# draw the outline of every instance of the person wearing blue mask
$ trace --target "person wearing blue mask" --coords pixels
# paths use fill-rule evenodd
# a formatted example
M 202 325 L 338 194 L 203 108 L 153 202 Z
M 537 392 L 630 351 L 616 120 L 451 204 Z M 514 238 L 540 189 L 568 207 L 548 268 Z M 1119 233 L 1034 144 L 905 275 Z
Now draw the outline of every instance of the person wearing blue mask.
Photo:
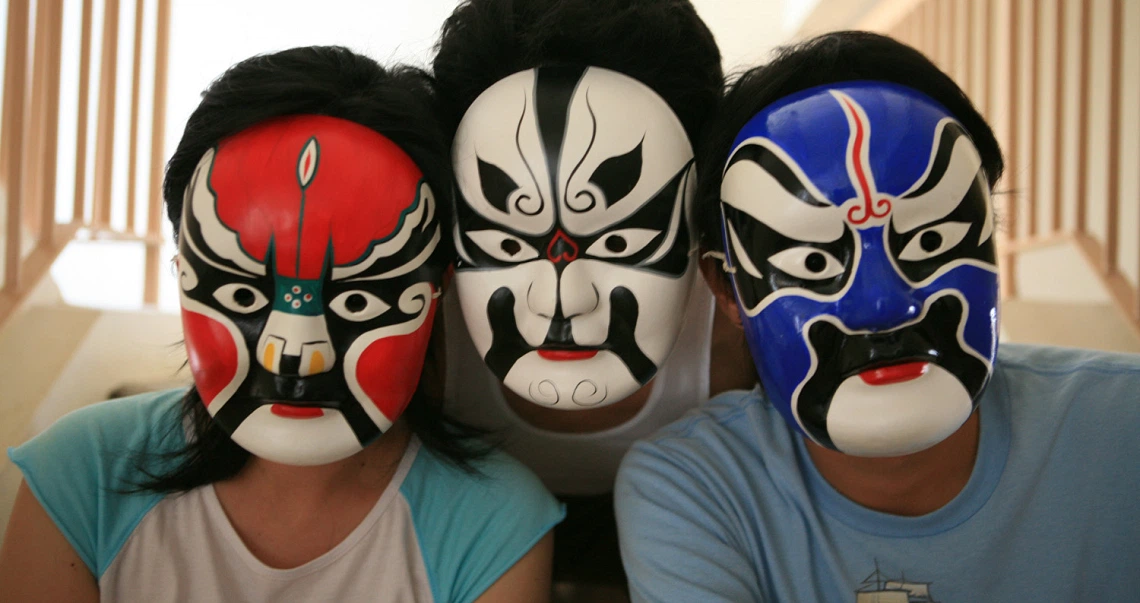
M 757 390 L 722 394 L 697 412 L 633 447 L 620 469 L 615 494 L 622 552 L 634 601 L 900 601 L 1123 600 L 1140 593 L 1140 530 L 1135 435 L 1140 429 L 1140 356 L 998 343 L 998 288 L 992 191 L 1004 168 L 1000 149 L 991 129 L 957 85 L 919 52 L 889 38 L 862 32 L 837 32 L 783 50 L 772 63 L 746 73 L 729 89 L 697 155 L 706 175 L 698 201 L 706 248 L 724 258 L 705 274 L 721 305 L 738 315 L 761 380 Z

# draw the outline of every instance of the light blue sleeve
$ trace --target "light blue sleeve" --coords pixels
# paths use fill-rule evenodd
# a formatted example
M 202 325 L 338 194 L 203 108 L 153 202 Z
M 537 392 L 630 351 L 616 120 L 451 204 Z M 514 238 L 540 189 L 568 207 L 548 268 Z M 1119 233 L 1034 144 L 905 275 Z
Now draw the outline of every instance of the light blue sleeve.
M 763 601 L 756 569 L 737 534 L 742 534 L 742 526 L 734 526 L 736 514 L 730 508 L 732 496 L 717 496 L 725 487 L 705 478 L 718 470 L 716 460 L 709 458 L 710 449 L 672 434 L 665 443 L 652 441 L 636 443 L 622 463 L 615 486 L 615 508 L 622 560 L 628 577 L 632 602 L 662 602 L 743 603 Z
M 440 602 L 467 603 L 477 598 L 520 559 L 565 516 L 565 509 L 546 489 L 531 471 L 505 454 L 497 453 L 474 463 L 482 475 L 468 474 L 422 448 L 400 490 L 411 508 L 416 533 L 424 559 L 435 600 Z
M 163 496 L 155 493 L 124 494 L 139 477 L 138 464 L 144 446 L 157 443 L 170 433 L 171 417 L 177 422 L 179 402 L 186 391 L 173 390 L 98 403 L 69 413 L 39 435 L 22 445 L 8 450 L 9 458 L 21 471 L 31 491 L 97 580 L 107 569 L 141 519 Z M 172 448 L 185 442 L 179 435 L 178 442 L 166 442 Z

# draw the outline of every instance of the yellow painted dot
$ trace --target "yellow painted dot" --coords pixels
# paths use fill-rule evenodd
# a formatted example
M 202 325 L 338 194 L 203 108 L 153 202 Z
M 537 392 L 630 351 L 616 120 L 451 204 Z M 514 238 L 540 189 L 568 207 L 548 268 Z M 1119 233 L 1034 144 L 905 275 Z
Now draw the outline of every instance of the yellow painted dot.
M 324 359 L 320 352 L 314 351 L 311 357 L 310 364 L 310 374 L 317 374 L 324 371 Z

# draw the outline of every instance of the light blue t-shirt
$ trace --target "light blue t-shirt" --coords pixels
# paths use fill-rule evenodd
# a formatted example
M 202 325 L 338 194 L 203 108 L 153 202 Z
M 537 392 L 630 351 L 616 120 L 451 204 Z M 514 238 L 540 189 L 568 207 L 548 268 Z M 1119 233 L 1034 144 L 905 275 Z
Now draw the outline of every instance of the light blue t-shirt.
M 981 431 L 977 461 L 965 489 L 945 507 L 921 517 L 901 517 L 874 511 L 848 500 L 824 480 L 811 462 L 802 439 L 758 392 L 728 392 L 630 451 L 619 472 L 615 494 L 622 553 L 634 602 L 871 602 L 1140 601 L 1140 356 L 1029 346 L 1002 345 L 993 377 L 980 402 Z
M 101 600 L 270 600 L 274 601 L 385 600 L 472 602 L 529 551 L 564 515 L 564 509 L 529 470 L 500 452 L 473 462 L 480 475 L 468 473 L 443 460 L 413 437 L 387 489 L 365 519 L 336 548 L 296 568 L 277 569 L 265 565 L 248 550 L 226 516 L 211 484 L 177 495 L 125 492 L 141 480 L 140 462 L 151 472 L 162 470 L 161 453 L 179 449 L 185 442 L 179 410 L 183 389 L 104 402 L 75 411 L 26 444 L 8 451 L 11 459 L 22 471 L 27 485 L 99 583 Z M 272 513 L 272 501 L 266 501 L 266 513 Z

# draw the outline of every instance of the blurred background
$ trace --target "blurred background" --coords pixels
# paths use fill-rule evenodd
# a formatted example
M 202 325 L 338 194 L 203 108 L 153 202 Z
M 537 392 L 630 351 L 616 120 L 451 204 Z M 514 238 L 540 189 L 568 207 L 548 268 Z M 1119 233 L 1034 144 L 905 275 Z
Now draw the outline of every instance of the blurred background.
M 0 131 L 0 449 L 21 443 L 72 409 L 117 395 L 188 383 L 171 259 L 175 253 L 159 194 L 163 167 L 203 89 L 230 65 L 254 54 L 311 44 L 342 44 L 386 62 L 428 63 L 439 26 L 456 0 L 374 1 L 327 0 L 320 3 L 279 0 L 9 0 L 0 18 L 0 43 L 4 53 Z M 1140 8 L 1135 0 L 692 0 L 718 40 L 728 72 L 761 63 L 775 46 L 836 29 L 865 29 L 892 35 L 922 50 L 959 82 L 998 131 L 1009 165 L 998 199 L 1003 297 L 1002 340 L 1140 352 Z M 20 475 L 0 454 L 0 539 Z

